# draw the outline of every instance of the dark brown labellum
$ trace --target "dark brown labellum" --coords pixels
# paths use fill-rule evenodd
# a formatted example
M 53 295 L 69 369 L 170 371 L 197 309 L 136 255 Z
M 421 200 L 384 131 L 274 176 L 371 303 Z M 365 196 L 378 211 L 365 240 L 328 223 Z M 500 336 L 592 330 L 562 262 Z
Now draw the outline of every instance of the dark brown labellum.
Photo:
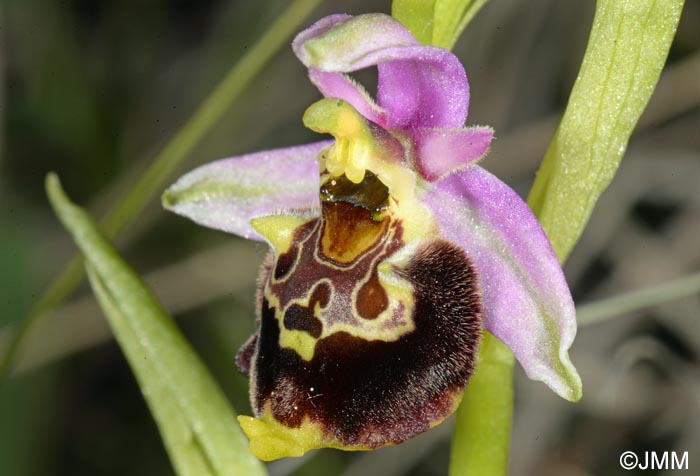
M 372 191 L 369 206 L 361 200 L 324 201 L 322 217 L 297 228 L 289 250 L 279 251 L 277 258 L 266 263 L 261 275 L 259 331 L 242 349 L 237 360 L 240 369 L 251 375 L 251 397 L 256 417 L 271 419 L 289 429 L 312 427 L 325 446 L 368 449 L 402 442 L 438 424 L 453 412 L 472 373 L 481 332 L 481 301 L 477 277 L 464 251 L 442 238 L 408 245 L 404 242 L 401 221 L 376 215 L 386 197 Z M 337 199 L 347 193 L 347 184 L 335 184 L 331 191 Z

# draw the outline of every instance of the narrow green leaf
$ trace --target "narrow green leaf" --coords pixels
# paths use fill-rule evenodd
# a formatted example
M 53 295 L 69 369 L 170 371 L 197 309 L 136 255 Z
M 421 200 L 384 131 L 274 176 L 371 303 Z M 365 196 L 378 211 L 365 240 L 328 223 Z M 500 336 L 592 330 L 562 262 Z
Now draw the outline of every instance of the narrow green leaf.
M 507 472 L 511 425 L 513 409 L 513 393 L 512 378 L 514 358 L 510 348 L 486 331 L 479 355 L 476 371 L 471 378 L 462 402 L 457 412 L 457 420 L 452 446 L 449 476 L 471 475 L 488 476 L 505 476 Z
M 665 62 L 682 10 L 683 0 L 599 0 L 588 45 L 580 71 L 561 122 L 546 154 L 530 194 L 529 203 L 548 235 L 560 260 L 564 261 L 577 241 L 585 226 L 597 200 L 614 176 L 633 130 L 653 91 Z
M 206 457 L 200 446 L 193 443 L 193 431 L 189 428 L 187 419 L 178 408 L 178 402 L 164 380 L 158 377 L 158 367 L 151 364 L 149 357 L 139 342 L 139 338 L 129 325 L 128 320 L 110 294 L 105 283 L 101 280 L 92 266 L 87 265 L 88 278 L 99 303 L 108 319 L 116 338 L 124 352 L 138 381 L 139 385 L 159 428 L 170 458 L 179 475 L 191 475 L 212 476 L 216 474 L 210 466 Z
M 481 8 L 489 0 L 393 0 L 392 5 L 392 15 L 407 27 L 421 43 L 451 49 L 467 25 Z
M 56 176 L 51 173 L 47 178 L 47 193 L 56 212 L 65 227 L 69 230 L 85 259 L 92 287 L 113 331 L 133 370 L 159 427 L 169 454 L 178 474 L 182 476 L 260 475 L 265 474 L 264 466 L 249 453 L 247 441 L 236 421 L 234 412 L 211 376 L 170 318 L 140 279 L 123 261 L 86 212 L 69 201 L 65 195 Z

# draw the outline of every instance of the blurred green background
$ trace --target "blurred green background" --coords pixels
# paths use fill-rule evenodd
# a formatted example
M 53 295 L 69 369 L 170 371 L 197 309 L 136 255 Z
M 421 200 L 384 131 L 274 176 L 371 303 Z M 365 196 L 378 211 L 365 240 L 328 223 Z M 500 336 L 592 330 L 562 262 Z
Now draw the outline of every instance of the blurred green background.
M 76 250 L 49 208 L 42 185 L 47 171 L 57 171 L 71 197 L 99 216 L 142 174 L 149 162 L 225 74 L 287 6 L 288 1 L 164 0 L 0 0 L 0 348 L 6 345 L 10 327 L 20 320 Z M 584 381 L 584 399 L 577 405 L 569 404 L 516 370 L 516 405 L 511 462 L 511 475 L 624 475 L 617 461 L 622 451 L 689 451 L 691 471 L 700 465 L 700 298 L 697 294 L 581 327 L 571 355 Z M 173 474 L 156 429 L 134 379 L 86 285 L 33 332 L 20 353 L 13 378 L 0 382 L 0 476 Z M 599 203 L 590 224 L 564 269 L 579 306 L 700 271 L 700 17 L 700 0 L 687 0 L 679 29 L 659 86 L 632 140 L 617 177 Z M 594 1 L 570 2 L 553 0 L 493 0 L 481 11 L 454 48 L 469 74 L 472 94 L 469 123 L 493 125 L 497 138 L 483 164 L 525 196 L 566 101 L 580 64 L 594 10 Z M 246 381 L 234 368 L 233 355 L 253 329 L 254 283 L 266 247 L 204 228 L 165 212 L 155 199 L 116 242 L 126 258 L 149 283 L 211 369 L 239 413 L 249 413 Z M 300 124 L 304 109 L 319 96 L 288 46 L 280 51 L 180 167 L 179 173 L 216 158 L 317 139 Z M 269 465 L 273 475 L 438 475 L 447 472 L 450 422 L 403 445 L 370 453 L 345 453 L 329 449 Z M 390 11 L 390 1 L 324 1 L 303 25 L 332 12 Z M 371 84 L 371 74 L 359 76 Z

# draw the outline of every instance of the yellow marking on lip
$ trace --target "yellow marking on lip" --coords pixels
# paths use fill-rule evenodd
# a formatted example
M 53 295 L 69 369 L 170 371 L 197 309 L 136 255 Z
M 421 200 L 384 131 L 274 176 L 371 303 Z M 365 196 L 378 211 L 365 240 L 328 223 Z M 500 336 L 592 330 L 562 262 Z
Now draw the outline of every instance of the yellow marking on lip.
M 322 425 L 311 421 L 310 417 L 305 417 L 299 427 L 288 427 L 278 421 L 272 416 L 268 408 L 259 418 L 241 415 L 236 418 L 250 441 L 250 450 L 255 456 L 264 461 L 272 461 L 284 457 L 299 457 L 309 450 L 327 447 L 351 451 L 371 450 L 373 448 L 366 446 L 346 446 L 325 437 Z
M 410 282 L 396 273 L 394 269 L 405 266 L 410 258 L 415 247 L 410 245 L 401 249 L 388 258 L 382 257 L 383 252 L 368 265 L 368 274 L 356 283 L 351 293 L 349 305 L 344 311 L 349 314 L 350 322 L 333 321 L 324 320 L 323 312 L 332 312 L 329 308 L 334 307 L 336 289 L 331 278 L 320 279 L 319 283 L 324 282 L 330 286 L 331 292 L 328 305 L 322 309 L 317 304 L 312 313 L 322 322 L 322 334 L 317 338 L 302 330 L 287 329 L 284 324 L 285 313 L 293 304 L 308 308 L 312 295 L 312 285 L 304 296 L 285 301 L 284 306 L 270 288 L 266 289 L 265 295 L 271 308 L 274 308 L 274 316 L 278 323 L 280 347 L 293 350 L 305 361 L 310 362 L 315 355 L 316 345 L 319 341 L 339 332 L 344 332 L 352 336 L 368 341 L 394 342 L 416 329 L 413 314 L 415 307 L 413 292 L 413 287 Z M 359 290 L 371 276 L 371 270 L 378 264 L 378 281 L 387 293 L 388 305 L 376 318 L 370 320 L 362 317 L 358 311 L 356 302 Z M 394 238 L 393 233 L 381 246 L 386 248 Z M 343 268 L 339 267 L 337 272 L 345 272 Z M 328 267 L 331 263 L 319 262 Z M 314 256 L 314 260 L 319 260 L 319 256 Z
M 303 359 L 308 362 L 312 361 L 315 351 L 315 347 L 318 340 L 312 336 L 307 332 L 299 330 L 292 330 L 284 328 L 280 330 L 279 346 L 283 348 L 288 348 L 293 350 Z
M 285 457 L 300 457 L 308 450 L 322 447 L 322 431 L 306 421 L 298 428 L 289 428 L 278 422 L 267 413 L 262 418 L 258 419 L 248 416 L 237 416 L 238 422 L 250 441 L 250 450 L 255 456 L 264 461 L 270 461 Z
M 299 227 L 307 223 L 313 219 L 312 217 L 306 217 L 290 215 L 273 215 L 269 216 L 251 218 L 251 224 L 256 231 L 268 241 L 278 255 L 285 252 L 291 247 L 295 232 Z
M 284 313 L 292 305 L 308 306 L 312 293 L 300 299 L 292 299 L 282 310 L 278 297 L 268 290 L 265 295 L 270 307 L 274 309 L 274 315 L 279 327 L 279 346 L 296 352 L 303 360 L 310 362 L 314 357 L 317 343 L 322 340 L 340 332 L 344 332 L 352 336 L 369 341 L 376 341 L 393 342 L 415 329 L 415 324 L 412 317 L 414 308 L 413 289 L 410 283 L 402 278 L 394 276 L 388 280 L 380 274 L 379 278 L 381 283 L 386 288 L 389 299 L 389 305 L 376 319 L 370 320 L 364 319 L 359 315 L 354 302 L 347 311 L 353 315 L 354 323 L 336 322 L 331 325 L 322 317 L 322 310 L 318 304 L 313 308 L 314 315 L 322 322 L 322 333 L 317 339 L 304 330 L 288 329 L 284 326 Z M 403 303 L 403 311 L 399 321 L 403 321 L 401 325 L 387 326 L 393 319 L 395 310 Z M 336 291 L 330 281 L 322 280 L 331 284 L 332 293 Z M 354 289 L 352 297 L 356 297 L 357 289 Z M 329 306 L 332 305 L 333 293 L 331 295 Z
M 293 329 L 287 329 L 284 325 L 284 316 L 287 309 L 291 306 L 295 304 L 305 307 L 309 305 L 312 295 L 311 288 L 306 297 L 298 299 L 291 300 L 284 309 L 281 309 L 281 305 L 278 298 L 268 289 L 265 294 L 269 306 L 274 309 L 275 320 L 277 320 L 279 329 L 279 344 L 281 348 L 287 348 L 293 350 L 307 362 L 313 359 L 316 344 L 323 336 L 316 338 L 305 331 Z M 316 304 L 314 308 L 314 315 L 320 314 L 320 305 Z M 328 282 L 333 291 L 332 283 Z M 332 300 L 332 293 L 330 298 Z M 324 280 L 318 281 L 323 282 Z

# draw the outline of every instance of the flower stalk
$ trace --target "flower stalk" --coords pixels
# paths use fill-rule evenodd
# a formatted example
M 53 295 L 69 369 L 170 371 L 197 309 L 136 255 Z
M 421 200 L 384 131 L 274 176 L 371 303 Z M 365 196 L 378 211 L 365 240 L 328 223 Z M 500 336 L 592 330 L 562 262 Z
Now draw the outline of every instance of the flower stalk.
M 456 415 L 456 428 L 452 443 L 449 471 L 449 476 L 468 476 L 472 475 L 491 476 L 505 476 L 507 472 L 513 410 L 513 372 L 515 361 L 513 354 L 508 347 L 490 334 L 486 334 L 480 350 L 476 370 L 462 401 Z

